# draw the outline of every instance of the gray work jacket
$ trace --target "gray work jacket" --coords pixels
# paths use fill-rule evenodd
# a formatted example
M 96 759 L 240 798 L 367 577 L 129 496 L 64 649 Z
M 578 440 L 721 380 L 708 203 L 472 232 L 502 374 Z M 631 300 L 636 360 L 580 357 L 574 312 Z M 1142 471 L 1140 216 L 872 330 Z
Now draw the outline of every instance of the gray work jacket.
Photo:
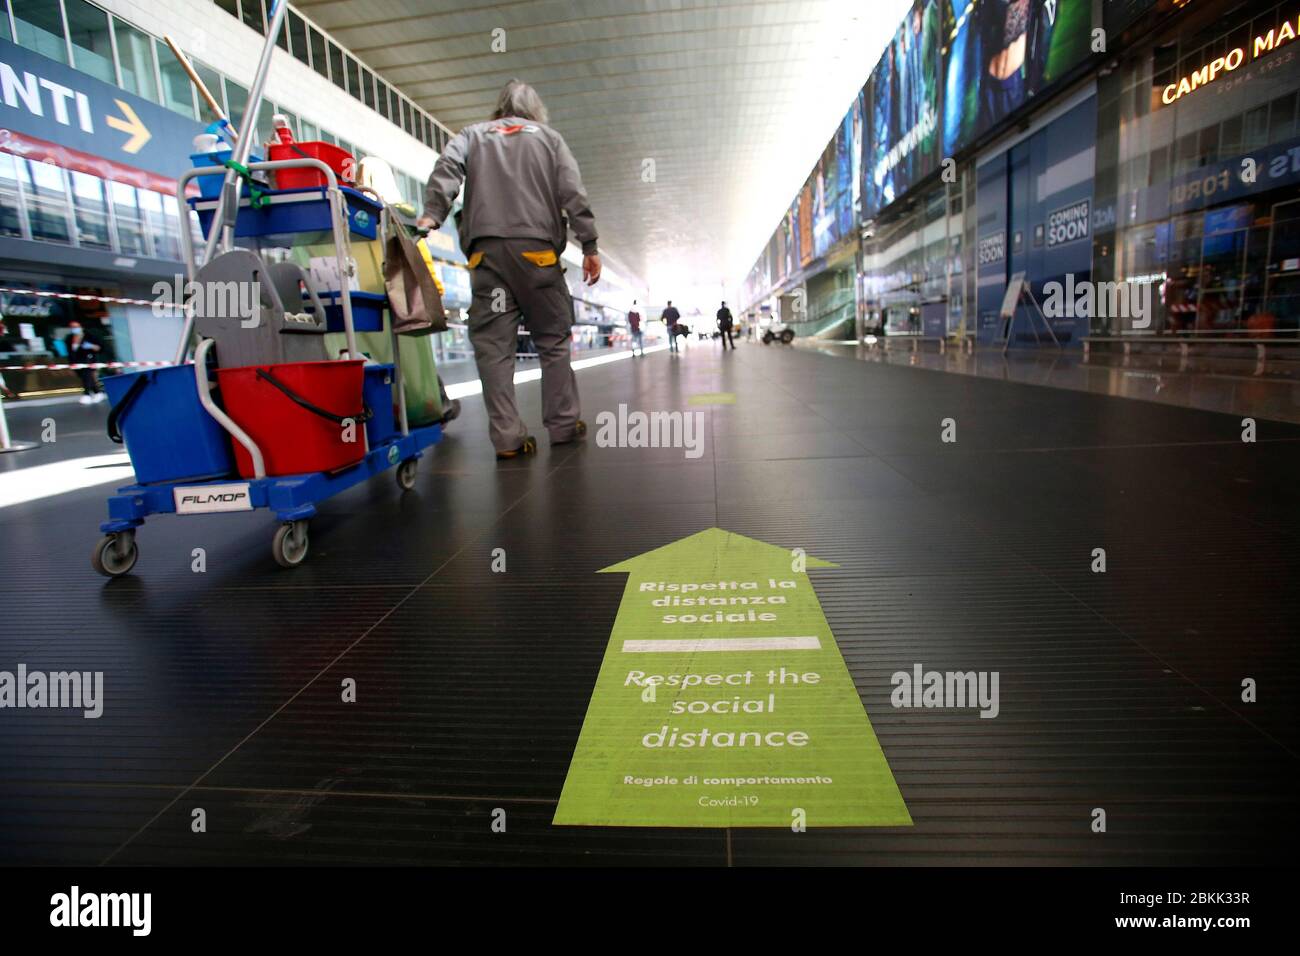
M 424 214 L 441 226 L 464 180 L 465 192 L 459 227 L 462 247 L 468 255 L 479 237 L 532 238 L 553 242 L 558 252 L 566 246 L 564 213 L 585 255 L 597 253 L 597 231 L 576 161 L 560 134 L 546 125 L 528 120 L 511 117 L 468 125 L 450 140 L 426 183 Z

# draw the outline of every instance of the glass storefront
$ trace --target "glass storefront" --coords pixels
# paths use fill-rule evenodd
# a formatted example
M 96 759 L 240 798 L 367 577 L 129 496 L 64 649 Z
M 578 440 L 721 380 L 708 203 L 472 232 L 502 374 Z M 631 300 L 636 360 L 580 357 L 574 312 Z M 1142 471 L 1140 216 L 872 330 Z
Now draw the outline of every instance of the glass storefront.
M 876 226 L 872 237 L 863 242 L 864 275 L 862 281 L 865 333 L 877 335 L 910 335 L 945 336 L 961 327 L 965 294 L 963 250 L 964 204 L 961 187 L 955 184 L 934 187 L 918 199 L 914 210 L 889 223 Z
M 180 260 L 180 209 L 175 197 L 53 165 L 0 152 L 0 236 L 29 239 L 129 255 L 174 260 Z M 196 239 L 201 239 L 196 218 L 189 216 Z
M 1133 331 L 1225 337 L 1294 336 L 1300 323 L 1300 49 L 1300 0 L 1272 4 L 1240 4 L 1218 17 L 1183 15 L 1162 36 L 1125 59 L 1115 72 L 1099 81 L 1097 195 L 1114 197 L 1114 206 L 1102 207 L 1093 249 L 1098 279 L 1146 281 L 1155 287 L 1153 320 L 1149 329 L 1133 329 L 1133 319 L 1094 318 L 1092 334 L 1117 334 Z

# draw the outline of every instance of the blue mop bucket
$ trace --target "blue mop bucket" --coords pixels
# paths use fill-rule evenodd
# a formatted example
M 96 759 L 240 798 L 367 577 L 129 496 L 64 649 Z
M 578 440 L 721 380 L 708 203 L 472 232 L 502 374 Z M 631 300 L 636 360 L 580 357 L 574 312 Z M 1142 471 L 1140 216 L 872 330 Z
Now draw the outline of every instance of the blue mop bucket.
M 365 405 L 372 411 L 372 417 L 366 423 L 367 440 L 369 448 L 373 449 L 396 436 L 398 431 L 394 409 L 394 388 L 393 384 L 394 364 L 378 364 L 364 366 L 363 400 Z
M 234 472 L 234 463 L 228 434 L 200 404 L 193 365 L 182 365 L 121 374 L 103 379 L 102 384 L 112 404 L 107 425 L 110 439 L 125 444 L 138 482 L 144 484 L 168 481 L 222 477 Z

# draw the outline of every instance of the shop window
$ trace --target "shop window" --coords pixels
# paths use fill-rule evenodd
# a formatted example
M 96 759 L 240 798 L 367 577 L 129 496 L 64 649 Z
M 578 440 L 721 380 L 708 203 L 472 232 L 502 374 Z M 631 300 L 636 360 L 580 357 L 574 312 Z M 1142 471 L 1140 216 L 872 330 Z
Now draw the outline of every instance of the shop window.
M 1224 156 L 1231 156 L 1238 155 L 1242 150 L 1243 118 L 1239 115 L 1235 115 L 1224 120 L 1220 126 L 1220 148 Z
M 73 206 L 79 246 L 88 248 L 111 249 L 112 243 L 110 235 L 107 204 L 105 197 L 103 180 L 71 169 L 68 173 L 72 188 Z
M 83 0 L 65 0 L 65 8 L 69 36 L 73 48 L 74 64 L 76 68 L 110 84 L 117 85 L 112 55 L 109 19 L 105 11 Z
M 229 109 L 224 100 L 222 77 L 217 71 L 198 60 L 191 58 L 191 64 L 202 81 L 214 98 L 227 112 L 229 117 Z M 200 119 L 215 119 L 215 116 L 208 116 L 209 108 L 204 100 L 200 99 Z
M 1243 151 L 1250 151 L 1264 146 L 1268 140 L 1268 120 L 1269 108 L 1268 103 L 1246 112 L 1244 119 L 1243 146 Z
M 243 120 L 249 93 L 248 89 L 226 77 L 224 81 L 225 91 L 225 97 L 227 112 L 231 122 L 242 133 L 244 126 Z
M 1200 155 L 1200 165 L 1207 165 L 1215 162 L 1220 158 L 1219 147 L 1219 125 L 1211 125 L 1201 130 L 1199 134 L 1199 142 L 1198 147 Z
M 373 74 L 364 67 L 360 68 L 361 81 L 362 101 L 365 106 L 372 109 L 375 107 L 374 80 Z
M 1269 110 L 1269 143 L 1278 143 L 1291 136 L 1295 128 L 1295 120 L 1297 96 L 1294 92 L 1277 98 L 1271 102 Z
M 264 20 L 261 0 L 240 0 L 241 18 L 245 24 L 264 36 L 266 27 Z
M 311 66 L 306 24 L 302 17 L 291 9 L 287 11 L 284 31 L 288 38 L 292 55 L 306 65 Z
M 328 52 L 331 74 L 333 81 L 337 87 L 346 91 L 346 84 L 342 52 L 336 44 L 330 43 L 328 48 Z
M 71 243 L 68 217 L 69 209 L 69 199 L 63 170 L 54 165 L 32 160 L 19 161 L 19 169 L 27 199 L 28 219 L 33 239 L 62 243 Z
M 110 181 L 108 185 L 117 233 L 118 247 L 123 254 L 139 256 L 147 256 L 151 254 L 145 229 L 144 214 L 135 188 L 129 185 Z
M 350 57 L 345 57 L 349 92 L 357 99 L 364 103 L 364 98 L 361 87 L 361 75 L 357 61 Z
M 256 136 L 256 142 L 265 144 L 271 141 L 273 134 L 273 117 L 276 111 L 273 103 L 264 98 L 260 104 L 254 129 Z
M 42 55 L 67 64 L 67 48 L 65 43 L 63 22 L 59 0 L 9 0 L 18 44 Z
M 154 47 L 150 36 L 115 18 L 113 21 L 123 88 L 141 97 L 155 102 L 159 101 L 155 80 Z
M 160 64 L 163 105 L 177 113 L 191 119 L 197 118 L 195 92 L 188 76 L 174 56 L 168 55 Z
M 312 67 L 323 77 L 329 78 L 329 69 L 325 37 L 317 30 L 308 24 L 307 29 L 309 33 Z
M 179 237 L 179 216 L 175 197 L 166 196 L 149 190 L 138 190 L 146 228 L 154 242 L 156 258 L 179 260 L 181 256 Z
M 0 236 L 15 237 L 22 237 L 22 225 L 19 212 L 20 206 L 18 187 L 18 172 L 16 166 L 17 160 L 9 154 L 0 152 Z

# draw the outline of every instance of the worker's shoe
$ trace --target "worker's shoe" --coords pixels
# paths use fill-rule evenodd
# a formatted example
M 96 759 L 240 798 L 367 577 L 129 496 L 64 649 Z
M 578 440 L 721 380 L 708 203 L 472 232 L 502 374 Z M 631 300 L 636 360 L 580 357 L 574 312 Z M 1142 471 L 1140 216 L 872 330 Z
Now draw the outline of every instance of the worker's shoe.
M 561 445 L 573 443 L 584 440 L 587 434 L 588 428 L 584 420 L 579 419 L 575 424 L 573 432 L 569 438 L 551 441 L 551 445 Z
M 523 456 L 535 454 L 538 446 L 536 440 L 531 436 L 527 436 L 520 447 L 512 450 L 497 451 L 496 456 L 498 460 L 505 460 L 514 459 Z
M 445 425 L 458 417 L 461 411 L 461 403 L 459 399 L 452 399 L 444 408 L 444 415 L 439 419 L 438 424 Z

